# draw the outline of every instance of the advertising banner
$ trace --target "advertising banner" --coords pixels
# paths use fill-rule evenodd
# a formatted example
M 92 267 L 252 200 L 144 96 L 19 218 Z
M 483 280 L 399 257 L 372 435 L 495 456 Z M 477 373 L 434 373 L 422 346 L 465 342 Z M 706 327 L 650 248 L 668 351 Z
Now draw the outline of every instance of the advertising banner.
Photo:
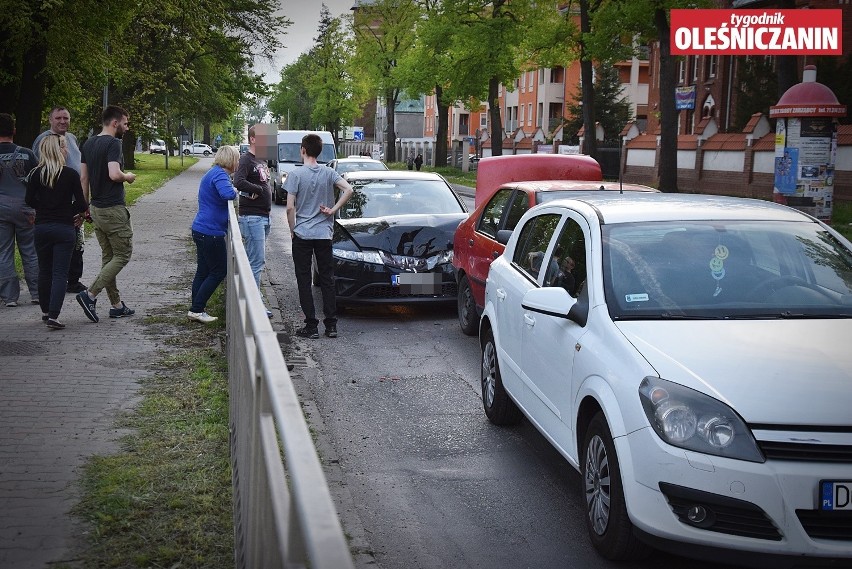
M 695 108 L 696 92 L 695 84 L 690 86 L 682 87 L 677 87 L 675 95 L 676 105 L 676 110 L 691 110 Z

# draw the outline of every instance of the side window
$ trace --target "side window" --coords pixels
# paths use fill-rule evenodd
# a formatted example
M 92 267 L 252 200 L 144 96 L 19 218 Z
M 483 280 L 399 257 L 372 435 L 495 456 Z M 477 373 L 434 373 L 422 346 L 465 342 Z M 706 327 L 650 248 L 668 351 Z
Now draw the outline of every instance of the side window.
M 543 214 L 529 220 L 521 230 L 512 260 L 515 265 L 530 275 L 534 280 L 538 279 L 546 251 L 560 220 L 560 214 Z
M 496 239 L 497 230 L 499 229 L 499 224 L 506 206 L 512 194 L 512 189 L 502 189 L 497 192 L 488 203 L 484 209 L 478 225 L 478 231 Z
M 529 207 L 529 200 L 528 196 L 525 192 L 517 191 L 515 196 L 505 222 L 503 229 L 513 231 L 520 219 Z
M 559 287 L 565 288 L 571 296 L 576 298 L 582 289 L 586 279 L 586 255 L 585 240 L 581 226 L 573 219 L 567 218 L 562 230 L 557 240 L 547 266 L 544 282 L 544 286 Z

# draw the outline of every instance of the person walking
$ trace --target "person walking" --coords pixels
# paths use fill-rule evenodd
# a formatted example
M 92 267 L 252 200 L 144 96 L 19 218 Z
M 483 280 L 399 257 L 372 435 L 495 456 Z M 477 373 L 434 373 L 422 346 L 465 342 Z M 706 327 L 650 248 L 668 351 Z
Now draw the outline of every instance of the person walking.
M 197 266 L 192 285 L 191 307 L 186 316 L 191 320 L 206 323 L 214 322 L 218 318 L 207 314 L 206 309 L 207 302 L 225 277 L 227 272 L 227 253 L 226 240 L 228 225 L 228 212 L 227 203 L 237 197 L 237 192 L 231 182 L 230 175 L 234 173 L 240 161 L 240 155 L 233 146 L 222 146 L 215 155 L 213 167 L 204 175 L 199 186 L 198 201 L 199 210 L 192 224 L 192 237 L 197 249 Z
M 15 268 L 15 248 L 17 244 L 23 267 L 25 281 L 33 304 L 39 304 L 38 287 L 38 260 L 34 243 L 34 212 L 25 202 L 26 187 L 25 178 L 38 163 L 31 149 L 18 146 L 13 141 L 15 133 L 15 120 L 10 114 L 0 112 L 0 296 L 6 307 L 17 307 L 19 299 L 20 289 L 19 278 Z
M 133 234 L 129 211 L 126 206 L 124 183 L 133 183 L 137 177 L 133 172 L 123 172 L 124 161 L 120 139 L 128 128 L 128 113 L 120 107 L 109 105 L 102 112 L 102 131 L 85 142 L 81 151 L 81 179 L 85 200 L 90 203 L 90 210 L 95 229 L 95 233 L 102 250 L 102 266 L 92 285 L 75 296 L 89 320 L 99 322 L 96 310 L 96 297 L 105 288 L 112 306 L 109 312 L 109 318 L 119 318 L 135 314 L 122 300 L 116 282 L 117 275 L 129 262 L 132 252 L 132 242 Z
M 332 244 L 334 215 L 354 194 L 351 185 L 334 170 L 318 163 L 316 159 L 321 154 L 323 143 L 317 134 L 308 134 L 302 138 L 300 152 L 304 165 L 288 175 L 285 184 L 287 195 L 287 217 L 292 239 L 292 251 L 300 304 L 304 313 L 304 326 L 296 331 L 297 336 L 314 339 L 319 337 L 318 324 L 311 287 L 312 257 L 316 258 L 323 304 L 325 335 L 331 338 L 337 337 L 336 295 L 334 285 L 334 261 L 332 255 Z M 335 187 L 341 193 L 335 202 Z
M 43 320 L 50 329 L 62 329 L 66 326 L 58 320 L 66 293 L 70 263 L 77 238 L 75 225 L 83 224 L 81 214 L 89 208 L 84 198 L 79 172 L 66 165 L 67 141 L 65 135 L 51 135 L 41 139 L 38 165 L 31 173 L 28 180 L 25 199 L 27 204 L 35 210 L 35 244 L 39 264 L 38 291 Z
M 70 112 L 66 107 L 56 106 L 51 109 L 49 116 L 50 128 L 40 134 L 33 143 L 33 151 L 37 159 L 40 159 L 39 146 L 42 140 L 50 134 L 61 135 L 65 136 L 65 148 L 66 166 L 72 168 L 79 174 L 81 170 L 81 154 L 77 139 L 73 133 L 68 132 L 70 125 Z M 84 231 L 81 223 L 76 228 L 76 242 L 72 254 L 68 276 L 67 293 L 78 293 L 87 288 L 80 281 L 83 275 Z
M 255 131 L 259 125 L 254 125 L 248 129 L 249 148 L 240 158 L 234 177 L 234 185 L 240 194 L 239 204 L 239 226 L 250 265 L 257 285 L 260 291 L 260 277 L 265 265 L 265 256 L 266 240 L 270 231 L 270 216 L 272 201 L 271 177 L 266 163 L 258 159 L 256 145 L 259 133 Z M 267 307 L 266 312 L 268 317 L 272 318 L 272 313 Z
M 417 171 L 420 171 L 423 163 L 423 155 L 418 153 L 415 159 L 414 158 L 414 163 Z

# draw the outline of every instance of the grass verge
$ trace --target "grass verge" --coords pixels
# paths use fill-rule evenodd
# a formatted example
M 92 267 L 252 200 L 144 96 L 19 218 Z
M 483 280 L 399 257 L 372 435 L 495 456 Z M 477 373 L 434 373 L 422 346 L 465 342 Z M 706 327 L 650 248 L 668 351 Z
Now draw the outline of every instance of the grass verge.
M 92 527 L 86 550 L 78 554 L 73 567 L 90 568 L 176 567 L 187 568 L 230 567 L 234 564 L 231 474 L 229 458 L 227 363 L 218 341 L 224 326 L 224 297 L 221 286 L 208 305 L 208 312 L 221 317 L 214 325 L 200 325 L 188 322 L 183 316 L 187 306 L 172 307 L 145 320 L 150 332 L 164 336 L 168 346 L 153 367 L 157 370 L 154 376 L 142 382 L 140 404 L 120 422 L 130 433 L 121 439 L 121 450 L 118 454 L 93 458 L 86 465 L 82 478 L 83 498 L 73 511 Z

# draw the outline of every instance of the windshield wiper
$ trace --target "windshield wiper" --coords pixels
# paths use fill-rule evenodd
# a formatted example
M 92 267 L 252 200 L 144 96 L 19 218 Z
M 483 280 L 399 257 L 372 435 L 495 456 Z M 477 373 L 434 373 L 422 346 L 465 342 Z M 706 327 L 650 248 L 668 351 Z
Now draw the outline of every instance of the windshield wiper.
M 721 317 L 715 316 L 704 316 L 664 313 L 659 314 L 620 315 L 612 319 L 620 321 L 659 320 L 712 320 L 721 319 Z
M 794 312 L 789 311 L 746 314 L 727 315 L 725 319 L 843 319 L 852 318 L 852 314 L 846 313 L 825 313 L 827 314 Z

